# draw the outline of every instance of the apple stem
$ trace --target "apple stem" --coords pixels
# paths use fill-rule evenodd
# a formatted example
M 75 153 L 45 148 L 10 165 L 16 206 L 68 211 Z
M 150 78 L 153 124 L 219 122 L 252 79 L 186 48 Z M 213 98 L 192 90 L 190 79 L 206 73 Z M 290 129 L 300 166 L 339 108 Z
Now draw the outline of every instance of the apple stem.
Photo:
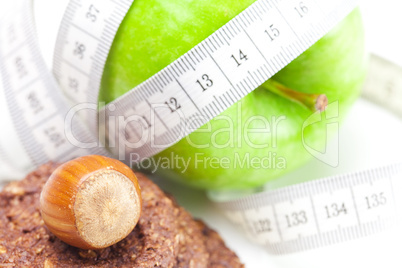
M 289 88 L 272 79 L 270 79 L 264 83 L 264 87 L 273 93 L 290 100 L 300 104 L 313 112 L 317 111 L 324 112 L 328 104 L 328 99 L 325 94 L 310 94 L 296 91 Z

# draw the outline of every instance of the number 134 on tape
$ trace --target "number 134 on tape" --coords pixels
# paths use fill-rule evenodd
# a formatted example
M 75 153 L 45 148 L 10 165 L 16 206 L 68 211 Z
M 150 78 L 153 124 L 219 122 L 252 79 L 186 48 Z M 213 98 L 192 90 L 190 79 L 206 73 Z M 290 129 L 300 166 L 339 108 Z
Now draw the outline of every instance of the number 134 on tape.
M 362 172 L 352 173 L 300 184 L 281 189 L 259 193 L 251 196 L 232 201 L 218 203 L 231 220 L 243 228 L 251 239 L 265 246 L 269 251 L 279 254 L 295 252 L 325 246 L 366 236 L 396 226 L 401 223 L 402 199 L 396 192 L 402 187 L 402 163 L 385 167 Z

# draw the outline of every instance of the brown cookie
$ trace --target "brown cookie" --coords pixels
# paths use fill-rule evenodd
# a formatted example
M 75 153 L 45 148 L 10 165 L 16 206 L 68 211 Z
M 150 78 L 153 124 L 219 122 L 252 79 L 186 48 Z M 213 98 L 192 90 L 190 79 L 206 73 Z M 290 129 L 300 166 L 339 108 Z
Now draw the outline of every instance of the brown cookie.
M 20 267 L 243 267 L 237 256 L 225 246 L 224 242 L 216 232 L 210 229 L 203 223 L 195 220 L 169 196 L 160 189 L 142 174 L 136 173 L 142 190 L 143 204 L 143 211 L 139 222 L 131 234 L 120 242 L 108 248 L 101 250 L 83 250 L 72 247 L 66 244 L 49 232 L 41 218 L 39 208 L 39 198 L 41 190 L 50 175 L 58 165 L 50 163 L 42 166 L 27 176 L 24 180 L 7 185 L 0 194 L 0 260 L 1 266 Z

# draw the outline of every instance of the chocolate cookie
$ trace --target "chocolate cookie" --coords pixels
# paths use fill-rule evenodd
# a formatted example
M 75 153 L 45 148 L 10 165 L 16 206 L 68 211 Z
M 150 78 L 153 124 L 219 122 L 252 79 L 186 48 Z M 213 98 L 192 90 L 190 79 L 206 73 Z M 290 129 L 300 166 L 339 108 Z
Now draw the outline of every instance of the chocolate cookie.
M 27 176 L 24 180 L 7 185 L 0 194 L 0 266 L 21 267 L 180 267 L 243 267 L 239 259 L 231 250 L 227 248 L 219 235 L 200 221 L 194 220 L 189 213 L 179 206 L 174 199 L 166 194 L 142 174 L 136 173 L 142 190 L 143 206 L 142 214 L 139 223 L 128 237 L 113 246 L 100 250 L 83 250 L 67 245 L 48 231 L 41 218 L 39 208 L 39 198 L 41 190 L 46 181 L 57 165 L 51 163 L 42 166 Z

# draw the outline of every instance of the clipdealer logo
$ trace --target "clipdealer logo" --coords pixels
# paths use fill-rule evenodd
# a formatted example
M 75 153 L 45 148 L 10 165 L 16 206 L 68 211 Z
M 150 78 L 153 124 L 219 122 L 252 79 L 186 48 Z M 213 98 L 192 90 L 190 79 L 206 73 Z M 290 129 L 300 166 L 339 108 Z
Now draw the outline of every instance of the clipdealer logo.
M 248 152 L 243 154 L 236 152 L 230 156 L 217 157 L 215 156 L 209 156 L 204 153 L 196 153 L 192 156 L 185 158 L 171 151 L 168 156 L 164 156 L 156 158 L 147 158 L 140 160 L 140 155 L 136 153 L 130 153 L 129 167 L 136 170 L 147 170 L 153 173 L 160 169 L 171 169 L 178 170 L 183 173 L 190 169 L 286 169 L 287 165 L 286 159 L 273 152 L 268 152 L 262 156 L 255 156 Z
M 302 129 L 302 142 L 305 149 L 314 157 L 320 161 L 332 167 L 337 167 L 339 164 L 339 102 L 337 101 L 328 105 L 324 112 L 316 112 L 306 119 L 303 124 Z M 305 134 L 308 127 L 319 123 L 324 123 L 326 127 L 324 137 L 325 135 L 325 145 L 322 150 L 315 148 L 308 144 L 307 139 Z
M 152 157 L 144 158 L 134 150 L 149 142 L 156 148 L 168 148 L 181 139 L 178 135 L 176 142 L 157 143 L 156 133 L 158 125 L 154 109 L 166 107 L 158 104 L 153 104 L 153 112 L 148 118 L 133 114 L 114 116 L 110 118 L 99 120 L 99 133 L 97 141 L 86 142 L 78 140 L 73 132 L 66 132 L 66 136 L 70 143 L 79 148 L 94 148 L 98 146 L 109 148 L 122 161 L 144 168 L 178 168 L 184 172 L 192 165 L 196 168 L 247 168 L 282 169 L 286 168 L 286 159 L 275 152 L 278 145 L 278 130 L 282 122 L 286 121 L 287 117 L 283 115 L 269 118 L 259 115 L 243 118 L 241 103 L 237 103 L 237 113 L 233 118 L 225 115 L 219 115 L 212 120 L 220 120 L 226 127 L 214 130 L 209 120 L 202 128 L 194 128 L 194 122 L 198 120 L 205 120 L 205 118 L 185 118 L 184 114 L 178 114 L 177 120 L 182 123 L 180 133 L 191 147 L 198 149 L 215 148 L 219 149 L 230 148 L 240 148 L 244 145 L 254 149 L 273 149 L 272 151 L 267 150 L 266 154 L 256 156 L 251 153 L 241 154 L 235 151 L 231 157 L 209 157 L 201 153 L 195 153 L 193 157 L 179 159 L 178 154 L 156 160 Z M 304 121 L 301 132 L 301 142 L 306 151 L 319 160 L 335 168 L 339 163 L 339 105 L 337 101 L 328 105 L 326 111 L 322 112 L 317 111 Z M 71 125 L 82 116 L 81 111 L 90 109 L 94 113 L 98 113 L 98 105 L 89 103 L 82 103 L 73 107 L 65 117 L 66 130 L 74 129 L 66 125 Z M 308 137 L 308 128 L 317 124 L 322 124 L 321 129 L 322 136 L 319 140 L 324 141 L 324 145 L 310 144 Z M 209 139 L 202 144 L 188 134 L 196 130 L 200 133 L 207 133 Z M 264 134 L 266 139 L 262 142 L 254 138 Z

